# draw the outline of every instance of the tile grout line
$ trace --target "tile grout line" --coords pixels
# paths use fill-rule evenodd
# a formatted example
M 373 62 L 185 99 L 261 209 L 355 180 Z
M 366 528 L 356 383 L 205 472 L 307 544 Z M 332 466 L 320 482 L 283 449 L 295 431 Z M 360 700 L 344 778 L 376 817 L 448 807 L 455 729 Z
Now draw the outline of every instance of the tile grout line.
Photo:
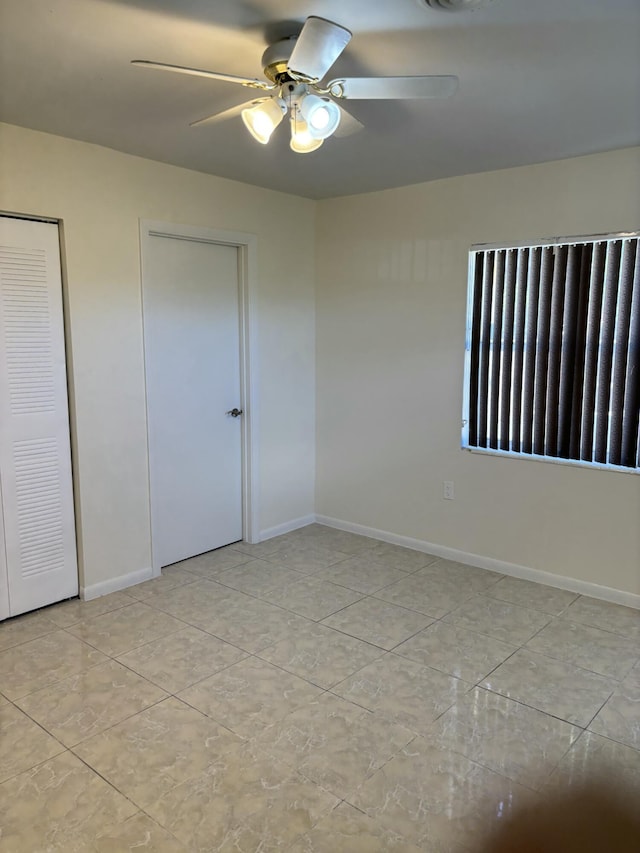
M 182 622 L 184 627 L 177 628 L 154 638 L 154 639 L 143 642 L 138 645 L 116 653 L 107 652 L 85 639 L 82 639 L 69 631 L 62 629 L 70 636 L 112 660 L 116 660 L 117 655 L 123 655 L 149 644 L 178 633 L 186 627 L 195 627 L 170 614 L 165 614 L 178 621 Z M 164 611 L 156 611 L 161 613 Z
M 486 687 L 480 684 L 474 686 L 495 695 L 531 709 L 532 710 L 584 731 L 586 728 L 583 724 L 568 720 L 555 714 L 540 709 L 520 699 L 501 693 L 494 689 Z
M 585 727 L 585 730 L 589 730 L 589 728 L 596 718 L 611 699 L 615 693 L 616 687 L 611 692 L 607 698 L 598 709 L 591 719 L 589 721 Z
M 588 669 L 584 666 L 572 662 L 565 659 L 556 658 L 546 653 L 534 650 L 525 645 L 523 645 L 515 651 L 521 651 L 531 655 L 541 657 L 546 659 L 578 670 L 581 672 L 586 673 L 608 682 L 614 682 L 615 688 L 623 683 L 626 677 L 622 679 L 617 679 L 611 676 L 606 676 L 593 670 Z
M 34 719 L 23 709 L 18 706 L 14 701 L 7 698 L 7 702 L 16 710 L 22 714 L 32 723 L 42 730 L 46 735 L 54 740 L 60 745 L 61 749 L 57 754 L 35 764 L 31 767 L 12 775 L 0 783 L 0 785 L 15 778 L 20 775 L 44 764 L 65 753 L 70 751 L 68 747 L 63 744 L 57 737 L 47 730 L 44 726 Z

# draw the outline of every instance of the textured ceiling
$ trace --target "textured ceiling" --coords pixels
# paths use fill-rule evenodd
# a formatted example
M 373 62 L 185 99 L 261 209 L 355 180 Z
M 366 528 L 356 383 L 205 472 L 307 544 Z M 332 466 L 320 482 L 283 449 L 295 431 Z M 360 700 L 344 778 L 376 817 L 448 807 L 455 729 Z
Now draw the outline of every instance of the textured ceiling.
M 349 194 L 640 144 L 640 0 L 493 0 L 484 8 L 454 14 L 427 8 L 417 0 L 319 0 L 310 3 L 285 0 L 0 0 L 0 120 L 103 145 L 111 148 L 229 178 L 313 198 Z M 189 128 L 189 122 L 246 100 L 249 90 L 227 83 L 134 68 L 129 60 L 142 58 L 261 78 L 261 55 L 268 43 L 298 29 L 309 14 L 319 14 L 347 26 L 355 35 L 330 76 L 456 74 L 461 79 L 458 94 L 445 101 L 351 102 L 348 107 L 367 129 L 346 139 L 329 139 L 318 151 L 304 156 L 290 152 L 285 122 L 266 147 L 250 138 L 239 117 L 217 125 Z

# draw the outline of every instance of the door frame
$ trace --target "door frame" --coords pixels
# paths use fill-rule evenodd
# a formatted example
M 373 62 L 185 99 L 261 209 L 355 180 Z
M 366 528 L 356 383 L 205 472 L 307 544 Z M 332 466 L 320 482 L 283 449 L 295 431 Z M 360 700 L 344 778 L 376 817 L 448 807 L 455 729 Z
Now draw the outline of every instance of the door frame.
M 240 347 L 240 402 L 243 412 L 241 427 L 242 503 L 242 522 L 243 540 L 252 543 L 259 541 L 258 497 L 259 493 L 258 474 L 259 430 L 257 349 L 257 238 L 254 234 L 140 219 L 141 296 L 145 399 L 147 437 L 152 577 L 159 577 L 161 569 L 154 544 L 154 501 L 151 485 L 151 471 L 153 462 L 149 437 L 147 374 L 146 365 L 148 358 L 144 318 L 145 286 L 145 257 L 150 255 L 152 238 L 161 237 L 229 246 L 238 249 L 238 280 Z
M 75 382 L 69 301 L 69 295 L 65 244 L 64 221 L 61 217 L 27 213 L 0 208 L 0 217 L 53 225 L 57 227 L 60 270 L 60 285 L 66 393 L 66 405 L 68 425 L 73 519 L 73 537 L 75 553 L 77 588 L 76 595 L 83 597 L 82 579 L 84 575 L 82 536 L 78 473 L 77 430 Z M 0 552 L 0 622 L 17 614 L 11 614 L 8 573 L 8 564 L 5 547 Z M 0 483 L 0 541 L 6 542 L 2 506 L 2 491 Z

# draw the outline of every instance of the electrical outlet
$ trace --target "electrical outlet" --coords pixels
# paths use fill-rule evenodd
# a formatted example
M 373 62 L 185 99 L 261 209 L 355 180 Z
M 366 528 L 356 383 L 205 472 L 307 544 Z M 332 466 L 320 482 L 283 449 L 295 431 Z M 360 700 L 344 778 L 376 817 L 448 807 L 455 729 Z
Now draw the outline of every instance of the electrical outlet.
M 453 481 L 443 481 L 443 499 L 448 500 L 454 500 L 454 485 Z

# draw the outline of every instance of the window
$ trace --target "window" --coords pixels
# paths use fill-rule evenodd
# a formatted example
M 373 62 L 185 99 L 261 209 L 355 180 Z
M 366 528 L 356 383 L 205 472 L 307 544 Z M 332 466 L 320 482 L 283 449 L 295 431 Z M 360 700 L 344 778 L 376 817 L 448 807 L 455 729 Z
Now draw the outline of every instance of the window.
M 513 455 L 568 460 L 586 464 L 636 470 L 640 469 L 639 430 L 640 394 L 640 253 L 638 233 L 500 248 L 477 246 L 470 251 L 463 433 L 463 447 Z

